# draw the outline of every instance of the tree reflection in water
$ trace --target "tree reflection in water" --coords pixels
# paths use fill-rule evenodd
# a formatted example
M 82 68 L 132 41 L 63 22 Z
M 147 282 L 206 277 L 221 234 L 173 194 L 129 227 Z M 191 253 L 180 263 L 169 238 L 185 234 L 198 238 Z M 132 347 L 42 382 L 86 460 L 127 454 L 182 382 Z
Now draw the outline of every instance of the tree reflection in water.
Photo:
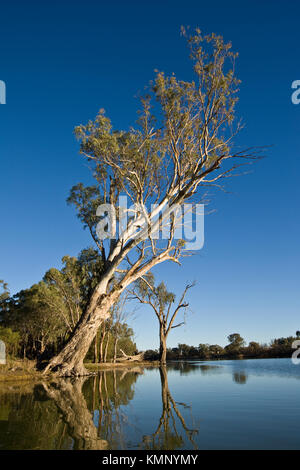
M 235 383 L 240 384 L 246 384 L 248 377 L 246 373 L 241 371 L 237 372 L 233 372 L 233 379 Z
M 169 390 L 166 367 L 159 369 L 161 384 L 162 412 L 158 419 L 158 426 L 151 435 L 143 436 L 143 429 L 135 427 L 136 414 L 127 406 L 134 399 L 134 386 L 138 377 L 144 372 L 140 366 L 121 370 L 101 371 L 93 378 L 61 379 L 51 383 L 47 382 L 35 385 L 2 388 L 0 392 L 0 449 L 65 449 L 88 450 L 121 449 L 132 448 L 129 442 L 129 433 L 134 440 L 134 446 L 143 449 L 172 449 L 184 448 L 188 441 L 196 448 L 194 437 L 198 430 L 188 428 L 181 410 L 192 409 L 184 403 L 175 402 Z
M 98 438 L 97 429 L 94 424 L 91 413 L 88 409 L 87 404 L 82 392 L 82 387 L 87 378 L 82 377 L 73 381 L 69 380 L 62 380 L 53 384 L 43 384 L 46 394 L 55 404 L 65 425 L 64 429 L 66 432 L 66 426 L 68 434 L 74 441 L 73 449 L 80 450 L 100 450 L 107 449 L 108 445 L 108 441 Z M 63 440 L 63 434 L 60 439 Z
M 202 375 L 206 375 L 222 373 L 222 366 L 219 365 L 203 364 L 197 362 L 193 362 L 177 361 L 178 362 L 169 363 L 167 367 L 168 370 L 172 370 L 179 371 L 180 375 L 184 376 L 189 375 L 193 373 L 198 374 L 200 370 Z
M 160 369 L 161 386 L 162 408 L 162 412 L 157 429 L 153 434 L 144 436 L 142 446 L 143 449 L 152 450 L 174 450 L 183 447 L 184 443 L 183 435 L 185 435 L 192 444 L 195 449 L 198 447 L 194 441 L 193 436 L 198 433 L 198 429 L 188 429 L 184 419 L 178 408 L 179 406 L 183 406 L 185 408 L 190 408 L 189 406 L 183 403 L 175 402 L 170 392 L 168 384 L 167 369 L 163 365 Z M 176 421 L 179 421 L 182 430 L 179 431 Z
M 143 374 L 143 369 L 139 367 L 136 367 L 126 370 L 101 371 L 98 377 L 93 379 L 95 384 L 92 409 L 94 410 L 94 417 L 98 430 L 98 435 L 109 442 L 109 449 L 126 449 L 126 429 L 130 422 L 130 419 L 126 413 L 126 406 L 134 397 L 134 385 L 139 375 Z

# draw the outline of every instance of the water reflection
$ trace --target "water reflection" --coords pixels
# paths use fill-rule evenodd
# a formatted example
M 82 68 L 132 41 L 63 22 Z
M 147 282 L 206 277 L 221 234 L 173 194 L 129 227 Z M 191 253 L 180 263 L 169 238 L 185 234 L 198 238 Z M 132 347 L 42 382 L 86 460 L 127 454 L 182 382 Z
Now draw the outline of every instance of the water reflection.
M 62 443 L 59 442 L 65 431 L 65 423 L 60 419 L 57 408 L 54 402 L 48 398 L 42 385 L 36 386 L 29 384 L 21 384 L 15 385 L 5 384 L 1 384 L 0 403 L 0 445 L 1 449 L 41 449 L 72 448 L 72 441 L 70 437 Z
M 191 409 L 191 407 L 184 403 L 175 402 L 169 390 L 167 371 L 166 367 L 161 367 L 160 370 L 162 407 L 162 411 L 158 426 L 153 434 L 144 436 L 143 439 L 142 449 L 150 450 L 173 450 L 181 448 L 185 441 L 184 437 L 186 437 L 192 444 L 196 450 L 197 446 L 193 438 L 194 434 L 198 434 L 198 429 L 189 429 L 178 407 L 181 407 Z M 179 429 L 176 420 L 181 425 L 181 429 Z
M 100 372 L 92 378 L 73 380 L 62 380 L 33 384 L 25 382 L 13 383 L 0 383 L 0 449 L 171 449 L 192 449 L 198 446 L 202 449 L 299 449 L 299 430 L 300 414 L 299 401 L 300 367 L 293 365 L 290 359 L 254 360 L 176 363 L 168 364 L 167 369 L 130 367 Z M 274 426 L 274 415 L 281 425 Z
M 87 378 L 79 378 L 73 381 L 69 380 L 63 380 L 49 385 L 44 383 L 42 386 L 46 395 L 56 406 L 59 414 L 64 424 L 63 431 L 60 438 L 60 442 L 62 443 L 66 434 L 73 440 L 73 444 L 72 448 L 76 450 L 102 450 L 108 448 L 108 442 L 98 437 L 97 429 L 93 421 L 91 413 L 88 409 L 87 404 L 82 392 L 82 387 Z
M 219 374 L 220 375 L 224 373 L 224 367 L 221 365 L 212 364 L 195 362 L 189 362 L 177 361 L 179 362 L 170 363 L 168 366 L 168 370 L 179 371 L 180 375 L 186 376 L 192 374 L 199 374 L 199 371 L 203 375 L 207 376 Z M 246 384 L 248 379 L 248 375 L 243 369 L 237 370 L 233 366 L 232 375 L 233 381 L 238 384 Z
M 198 374 L 200 370 L 202 375 L 206 375 L 217 373 L 222 373 L 222 367 L 218 365 L 210 364 L 195 362 L 191 362 L 177 361 L 179 362 L 168 363 L 167 369 L 177 371 L 179 372 L 181 376 L 186 376 L 192 374 Z
M 139 367 L 126 370 L 101 371 L 98 377 L 94 377 L 89 383 L 93 382 L 93 386 L 87 387 L 86 395 L 89 406 L 93 413 L 95 424 L 98 430 L 98 435 L 107 441 L 110 449 L 122 449 L 126 448 L 126 435 L 127 427 L 130 426 L 130 418 L 126 412 L 126 407 L 134 397 L 134 386 L 139 376 L 143 374 L 143 369 Z
M 248 375 L 244 372 L 238 371 L 240 372 L 233 372 L 233 379 L 235 383 L 240 384 L 246 384 L 248 377 Z
M 184 447 L 184 443 L 188 440 L 195 449 L 194 435 L 199 431 L 187 427 L 182 410 L 191 410 L 187 404 L 175 401 L 170 393 L 166 368 L 159 369 L 162 407 L 161 415 L 157 417 L 157 425 L 151 434 L 143 436 L 142 431 L 136 427 L 132 411 L 128 406 L 134 397 L 136 380 L 144 373 L 142 368 L 136 367 L 124 370 L 102 371 L 95 377 L 70 380 L 61 379 L 50 383 L 45 382 L 33 386 L 24 385 L 1 388 L 0 397 L 0 449 L 64 449 L 85 450 L 128 449 L 128 432 L 132 432 L 136 442 L 135 447 L 142 449 L 176 449 Z
M 193 373 L 197 373 L 197 372 L 201 366 L 198 365 L 200 364 L 196 364 L 191 362 L 178 361 L 171 362 L 167 364 L 167 369 L 170 370 L 178 371 L 181 376 L 186 376 Z

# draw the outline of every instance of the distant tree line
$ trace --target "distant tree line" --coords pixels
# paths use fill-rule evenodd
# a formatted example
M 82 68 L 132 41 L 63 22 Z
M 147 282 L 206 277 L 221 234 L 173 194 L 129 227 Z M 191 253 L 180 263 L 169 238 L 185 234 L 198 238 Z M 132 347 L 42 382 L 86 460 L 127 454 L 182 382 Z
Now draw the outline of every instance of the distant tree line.
M 72 334 L 82 315 L 91 292 L 97 283 L 102 270 L 102 260 L 97 251 L 92 248 L 88 248 L 81 251 L 77 258 L 68 256 L 62 257 L 62 269 L 50 268 L 40 282 L 11 296 L 7 284 L 0 279 L 0 338 L 6 343 L 8 355 L 31 359 L 46 360 L 61 350 Z M 98 362 L 108 362 L 115 361 L 121 350 L 130 356 L 136 352 L 136 346 L 133 340 L 133 330 L 127 325 L 124 310 L 124 303 L 121 298 L 114 306 L 109 319 L 103 321 L 91 346 L 86 356 L 86 360 Z
M 175 360 L 198 359 L 205 360 L 228 359 L 255 358 L 273 358 L 290 357 L 295 350 L 292 348 L 292 344 L 295 340 L 300 339 L 300 331 L 296 331 L 295 336 L 283 337 L 274 339 L 268 344 L 261 344 L 252 340 L 247 346 L 241 335 L 237 333 L 232 334 L 227 337 L 229 342 L 224 348 L 216 343 L 212 345 L 201 343 L 197 346 L 190 346 L 186 344 L 180 344 L 176 347 L 167 349 L 167 360 Z M 145 359 L 150 360 L 158 360 L 159 356 L 159 350 L 147 350 L 145 353 Z
M 102 259 L 98 251 L 92 248 L 81 250 L 77 258 L 68 256 L 62 257 L 62 269 L 50 268 L 40 282 L 11 296 L 7 284 L 0 279 L 0 339 L 5 342 L 8 354 L 14 357 L 36 359 L 41 362 L 50 358 L 61 350 L 72 335 L 81 318 L 91 293 L 98 281 L 102 268 Z M 291 357 L 293 352 L 292 343 L 300 337 L 300 331 L 296 331 L 295 336 L 284 337 L 273 339 L 268 345 L 252 341 L 247 345 L 239 333 L 232 333 L 227 337 L 228 343 L 225 347 L 201 343 L 197 346 L 181 344 L 174 348 L 167 348 L 166 339 L 170 329 L 181 326 L 185 321 L 173 324 L 177 314 L 181 310 L 185 311 L 189 304 L 184 301 L 185 294 L 192 285 L 187 285 L 178 303 L 175 305 L 175 294 L 168 291 L 164 283 L 156 285 L 151 271 L 147 276 L 138 281 L 129 293 L 130 297 L 121 297 L 111 308 L 110 316 L 102 322 L 89 349 L 85 359 L 96 363 L 115 362 L 124 353 L 129 356 L 137 353 L 137 347 L 133 340 L 134 332 L 126 323 L 127 315 L 125 309 L 128 300 L 134 299 L 151 306 L 159 321 L 160 327 L 160 349 L 146 351 L 144 355 L 145 360 L 159 360 L 163 363 L 169 360 L 199 359 L 203 360 L 251 358 Z

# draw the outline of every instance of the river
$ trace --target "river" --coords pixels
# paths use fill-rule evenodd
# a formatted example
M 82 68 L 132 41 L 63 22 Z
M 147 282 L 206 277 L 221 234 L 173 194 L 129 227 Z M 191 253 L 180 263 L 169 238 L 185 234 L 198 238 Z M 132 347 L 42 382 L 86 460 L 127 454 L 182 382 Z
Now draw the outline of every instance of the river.
M 139 367 L 102 371 L 93 377 L 71 380 L 59 380 L 55 382 L 32 384 L 25 382 L 0 384 L 0 449 L 145 449 L 149 450 L 202 449 L 300 449 L 300 365 L 294 365 L 290 359 L 250 359 L 252 360 L 178 362 L 169 364 L 166 369 Z

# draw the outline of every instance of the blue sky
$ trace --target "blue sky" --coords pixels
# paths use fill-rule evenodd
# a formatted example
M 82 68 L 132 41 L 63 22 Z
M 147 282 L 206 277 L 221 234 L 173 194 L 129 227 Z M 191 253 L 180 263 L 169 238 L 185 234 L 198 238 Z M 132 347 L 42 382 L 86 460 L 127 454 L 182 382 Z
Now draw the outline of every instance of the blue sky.
M 248 175 L 228 180 L 229 194 L 214 193 L 210 207 L 216 211 L 205 218 L 205 246 L 197 255 L 184 261 L 181 267 L 167 264 L 156 269 L 157 277 L 168 281 L 168 287 L 179 295 L 185 281 L 197 280 L 197 286 L 189 296 L 192 312 L 185 326 L 173 331 L 168 344 L 173 347 L 179 342 L 197 345 L 205 342 L 224 345 L 228 334 L 238 331 L 247 341 L 254 340 L 268 342 L 271 338 L 293 334 L 300 327 L 299 270 L 299 149 L 300 107 L 291 103 L 291 83 L 300 78 L 300 63 L 297 46 L 300 42 L 299 18 L 300 6 L 299 2 L 267 1 L 162 1 L 71 1 L 11 1 L 1 5 L 0 54 L 0 78 L 7 84 L 7 105 L 0 105 L 0 145 L 1 167 L 0 178 L 1 212 L 0 277 L 8 282 L 13 293 L 40 280 L 46 270 L 53 266 L 59 267 L 61 257 L 66 254 L 75 255 L 91 242 L 87 232 L 83 231 L 73 210 L 64 203 L 70 187 L 80 181 L 87 184 L 92 182 L 87 167 L 78 153 L 78 145 L 73 134 L 74 126 L 93 118 L 100 108 L 104 108 L 117 128 L 126 128 L 134 122 L 137 103 L 135 96 L 154 76 L 154 69 L 159 69 L 185 79 L 192 76 L 185 43 L 179 34 L 181 25 L 199 26 L 205 33 L 215 32 L 232 41 L 234 50 L 240 52 L 236 71 L 242 81 L 238 111 L 246 126 L 236 141 L 242 146 L 272 145 L 266 159 L 255 164 Z M 143 349 L 157 346 L 157 325 L 150 311 L 141 308 L 133 323 L 138 346 Z

